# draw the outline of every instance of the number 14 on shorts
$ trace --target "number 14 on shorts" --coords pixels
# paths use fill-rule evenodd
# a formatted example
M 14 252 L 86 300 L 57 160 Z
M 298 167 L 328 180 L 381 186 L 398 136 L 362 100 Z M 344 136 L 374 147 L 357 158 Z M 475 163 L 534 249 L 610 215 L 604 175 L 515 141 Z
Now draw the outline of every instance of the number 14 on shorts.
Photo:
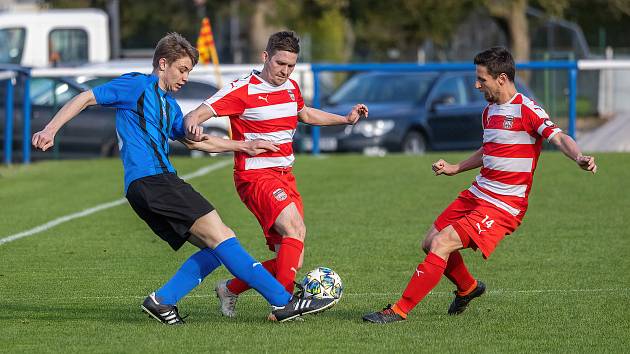
M 488 214 L 487 216 L 486 214 L 485 217 L 481 222 L 482 223 L 476 223 L 477 231 L 478 229 L 478 234 L 480 234 L 485 231 L 486 231 L 491 228 L 494 222 L 494 220 L 489 218 Z M 484 226 L 485 228 L 485 229 L 483 228 Z

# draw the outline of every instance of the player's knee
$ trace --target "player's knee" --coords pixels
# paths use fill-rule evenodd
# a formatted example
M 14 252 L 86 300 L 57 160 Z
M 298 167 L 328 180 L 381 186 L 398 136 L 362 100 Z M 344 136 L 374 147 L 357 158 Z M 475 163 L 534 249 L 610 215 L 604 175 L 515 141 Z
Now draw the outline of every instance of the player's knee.
M 288 236 L 304 241 L 306 234 L 306 226 L 301 218 L 293 218 L 283 227 L 286 233 L 286 236 Z
M 443 230 L 434 237 L 432 239 L 430 242 L 430 246 L 429 248 L 430 252 L 442 254 L 448 254 L 458 249 L 458 243 L 459 239 L 455 240 L 454 237 L 457 237 L 457 234 L 446 231 Z
M 430 239 L 426 238 L 421 243 L 421 251 L 425 253 L 427 255 L 430 250 L 431 246 L 431 242 Z

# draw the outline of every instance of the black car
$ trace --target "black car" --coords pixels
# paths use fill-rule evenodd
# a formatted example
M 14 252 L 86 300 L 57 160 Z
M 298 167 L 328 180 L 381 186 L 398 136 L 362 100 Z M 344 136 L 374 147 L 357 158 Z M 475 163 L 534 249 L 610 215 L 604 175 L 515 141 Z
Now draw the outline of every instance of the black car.
M 40 152 L 32 149 L 32 159 L 56 157 L 77 157 L 110 156 L 118 151 L 115 127 L 114 110 L 97 106 L 91 106 L 70 121 L 58 132 L 52 152 Z M 73 97 L 89 88 L 70 78 L 54 77 L 31 78 L 30 88 L 31 106 L 31 134 L 44 128 L 59 109 Z M 23 81 L 14 86 L 13 143 L 13 161 L 22 161 L 22 131 L 23 127 L 22 116 L 24 88 Z M 6 111 L 2 110 L 0 114 L 1 148 L 4 149 L 5 117 Z M 0 85 L 0 106 L 4 107 L 6 103 L 6 85 Z
M 119 153 L 115 122 L 115 109 L 95 105 L 87 108 L 76 117 L 67 123 L 56 135 L 56 142 L 51 151 L 43 152 L 31 149 L 32 159 L 51 158 L 74 158 L 106 156 L 115 156 Z M 101 77 L 88 80 L 79 80 L 75 78 L 55 77 L 36 77 L 31 79 L 30 87 L 31 107 L 31 134 L 44 128 L 60 108 L 72 98 L 79 93 L 113 79 Z M 184 111 L 194 108 L 207 97 L 217 91 L 216 87 L 207 83 L 191 81 L 174 96 Z M 14 87 L 13 142 L 12 160 L 19 163 L 22 159 L 22 106 L 24 91 L 22 82 L 18 82 Z M 6 111 L 2 108 L 0 115 L 0 149 L 4 150 L 5 115 Z M 222 122 L 216 126 L 209 127 L 205 130 L 210 134 L 221 136 L 227 136 L 227 128 L 223 129 Z M 177 142 L 171 142 L 171 154 L 190 154 L 189 150 Z M 6 103 L 6 85 L 0 83 L 0 107 L 4 107 Z
M 347 81 L 324 103 L 322 110 L 346 116 L 354 104 L 363 103 L 369 107 L 369 118 L 361 121 L 353 126 L 332 126 L 320 128 L 320 151 L 360 152 L 380 154 L 387 152 L 423 153 L 427 150 L 462 150 L 475 149 L 481 146 L 482 138 L 482 130 L 480 116 L 487 103 L 482 94 L 474 86 L 476 77 L 474 72 L 393 72 L 368 72 L 357 74 Z M 295 146 L 300 151 L 312 150 L 311 127 L 301 124 Z M 524 94 L 531 97 L 527 89 L 517 81 L 517 89 Z

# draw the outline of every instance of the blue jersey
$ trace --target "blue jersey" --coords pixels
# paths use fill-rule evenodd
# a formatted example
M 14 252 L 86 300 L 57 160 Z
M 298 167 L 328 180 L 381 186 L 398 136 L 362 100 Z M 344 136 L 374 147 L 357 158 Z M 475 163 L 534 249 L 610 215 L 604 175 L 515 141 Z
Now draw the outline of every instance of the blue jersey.
M 183 114 L 176 100 L 158 86 L 158 76 L 138 73 L 127 73 L 104 84 L 96 87 L 92 90 L 98 104 L 103 106 L 116 108 L 116 128 L 119 140 L 120 154 L 124 168 L 124 186 L 126 195 L 129 184 L 136 179 L 157 174 L 176 172 L 168 158 L 169 147 L 168 143 L 169 138 L 174 140 L 184 137 L 185 133 L 183 122 Z

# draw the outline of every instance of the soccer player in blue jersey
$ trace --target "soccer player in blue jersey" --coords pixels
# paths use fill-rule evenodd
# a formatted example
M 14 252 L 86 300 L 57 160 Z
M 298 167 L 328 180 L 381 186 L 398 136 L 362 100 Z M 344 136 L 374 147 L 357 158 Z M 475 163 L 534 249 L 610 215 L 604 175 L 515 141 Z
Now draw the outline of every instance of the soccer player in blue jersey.
M 133 209 L 157 235 L 176 251 L 187 241 L 201 249 L 186 260 L 174 276 L 163 286 L 144 300 L 142 309 L 160 322 L 171 325 L 184 323 L 175 304 L 198 285 L 205 277 L 222 264 L 235 276 L 244 280 L 258 291 L 273 307 L 270 319 L 282 322 L 307 313 L 319 312 L 333 305 L 333 300 L 304 299 L 292 296 L 266 269 L 242 248 L 231 229 L 225 225 L 212 205 L 178 176 L 168 157 L 170 139 L 183 141 L 188 147 L 209 151 L 239 151 L 254 155 L 267 151 L 277 151 L 278 147 L 271 143 L 260 141 L 240 142 L 208 136 L 186 136 L 181 109 L 170 94 L 179 90 L 187 81 L 189 73 L 198 61 L 198 51 L 178 33 L 169 33 L 158 42 L 154 53 L 152 74 L 131 73 L 123 75 L 105 84 L 80 94 L 64 105 L 43 130 L 33 135 L 32 145 L 44 151 L 53 146 L 55 135 L 61 127 L 89 106 L 96 104 L 116 108 L 116 127 L 119 138 L 120 155 L 124 168 L 124 185 L 126 197 Z

